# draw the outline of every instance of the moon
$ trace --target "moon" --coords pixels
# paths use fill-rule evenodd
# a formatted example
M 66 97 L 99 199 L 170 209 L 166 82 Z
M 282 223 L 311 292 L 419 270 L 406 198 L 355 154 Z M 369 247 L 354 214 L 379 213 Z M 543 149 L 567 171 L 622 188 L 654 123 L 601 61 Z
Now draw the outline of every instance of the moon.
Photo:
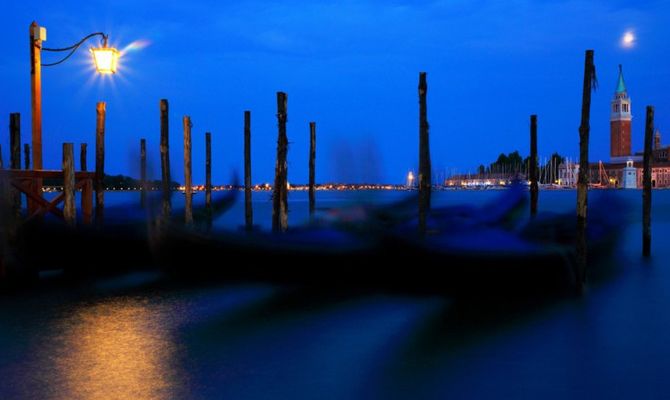
M 632 31 L 629 31 L 625 32 L 621 40 L 621 43 L 623 47 L 628 48 L 632 47 L 634 44 L 636 39 Z

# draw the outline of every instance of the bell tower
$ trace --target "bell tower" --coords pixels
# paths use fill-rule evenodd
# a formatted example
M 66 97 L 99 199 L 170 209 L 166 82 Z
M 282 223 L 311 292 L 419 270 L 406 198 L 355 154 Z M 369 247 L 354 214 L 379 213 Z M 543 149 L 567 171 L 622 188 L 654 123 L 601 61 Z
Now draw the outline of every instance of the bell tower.
M 618 81 L 614 97 L 611 103 L 610 130 L 610 156 L 612 159 L 620 157 L 626 157 L 631 155 L 631 122 L 632 118 L 631 111 L 631 102 L 628 96 L 623 76 L 621 64 L 619 66 L 619 72 Z

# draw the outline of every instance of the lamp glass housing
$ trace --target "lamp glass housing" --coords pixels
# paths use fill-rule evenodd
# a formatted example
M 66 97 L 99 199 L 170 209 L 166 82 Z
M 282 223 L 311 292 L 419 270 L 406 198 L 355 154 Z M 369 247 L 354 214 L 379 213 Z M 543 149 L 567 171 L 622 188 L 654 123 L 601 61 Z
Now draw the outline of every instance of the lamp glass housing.
M 92 48 L 90 49 L 93 56 L 97 71 L 101 74 L 114 74 L 117 69 L 119 56 L 120 54 L 118 50 L 114 48 L 110 47 L 100 47 L 98 48 Z

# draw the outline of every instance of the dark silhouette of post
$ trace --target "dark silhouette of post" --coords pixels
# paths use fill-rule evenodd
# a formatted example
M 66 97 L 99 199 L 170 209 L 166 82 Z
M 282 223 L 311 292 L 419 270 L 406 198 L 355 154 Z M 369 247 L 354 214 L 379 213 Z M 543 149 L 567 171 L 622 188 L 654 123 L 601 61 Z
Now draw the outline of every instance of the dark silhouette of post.
M 205 136 L 206 148 L 205 171 L 206 175 L 205 184 L 205 202 L 208 213 L 211 213 L 212 182 L 211 181 L 211 133 L 206 131 Z
M 586 280 L 587 256 L 586 225 L 587 227 L 587 198 L 589 179 L 589 151 L 590 115 L 591 93 L 596 81 L 593 50 L 587 50 L 585 56 L 585 63 L 583 85 L 583 92 L 581 118 L 581 123 L 579 128 L 580 142 L 580 165 L 578 177 L 577 204 L 577 241 L 576 245 L 577 255 L 577 286 L 581 290 Z
M 10 113 L 10 169 L 21 169 L 21 148 L 20 125 L 20 113 Z M 17 189 L 11 187 L 11 196 L 14 213 L 17 217 L 20 215 L 21 205 L 21 192 Z
M 30 168 L 30 155 L 31 149 L 29 144 L 25 142 L 24 147 L 24 168 L 25 170 L 29 170 Z
M 646 113 L 645 135 L 644 144 L 643 171 L 643 257 L 649 257 L 651 252 L 651 215 L 652 185 L 652 146 L 654 126 L 654 106 L 646 106 Z
M 537 115 L 530 115 L 530 157 L 529 164 L 530 196 L 531 200 L 530 207 L 530 214 L 532 218 L 537 214 L 538 194 L 537 153 Z
M 288 228 L 287 189 L 287 163 L 288 141 L 286 132 L 287 112 L 287 95 L 283 92 L 277 92 L 277 106 L 278 130 L 277 153 L 275 173 L 275 178 L 273 190 L 273 201 L 272 228 L 274 232 L 285 232 Z
M 86 172 L 87 170 L 87 143 L 81 143 L 80 146 L 80 170 Z
M 81 206 L 82 222 L 86 225 L 90 225 L 93 221 L 93 180 L 87 180 L 82 184 L 81 189 Z
M 10 213 L 3 212 L 3 208 L 9 208 L 4 206 L 10 206 L 10 200 L 8 188 L 10 187 L 8 180 L 0 179 L 0 217 L 8 219 L 11 217 Z M 0 170 L 4 170 L 4 163 L 2 155 L 2 147 L 0 144 Z M 0 262 L 0 279 L 2 278 L 3 262 Z M 2 238 L 0 235 L 0 241 Z M 6 221 L 6 223 L 10 221 Z
M 146 139 L 142 138 L 140 141 L 140 201 L 140 205 L 143 209 L 146 205 L 147 178 L 147 174 L 146 167 L 147 169 L 146 151 Z
M 63 192 L 64 196 L 63 215 L 66 223 L 71 226 L 76 226 L 75 191 L 75 179 L 74 156 L 74 143 L 63 143 L 62 167 L 63 177 Z
M 161 187 L 162 191 L 162 215 L 167 218 L 171 213 L 171 198 L 170 194 L 171 190 L 170 164 L 169 155 L 169 134 L 168 111 L 169 111 L 168 102 L 165 98 L 160 101 L 160 144 L 161 166 L 161 171 L 162 183 Z
M 20 130 L 20 113 L 11 113 L 10 116 L 10 169 L 21 169 L 20 160 L 21 151 Z
M 95 177 L 95 216 L 96 224 L 100 225 L 103 223 L 104 209 L 104 170 L 105 148 L 104 144 L 105 132 L 106 104 L 105 102 L 98 102 L 96 109 L 97 113 L 96 128 L 96 154 Z
M 193 221 L 192 206 L 192 196 L 193 192 L 192 187 L 192 162 L 191 157 L 192 153 L 191 138 L 191 132 L 192 124 L 189 116 L 183 116 L 184 145 L 184 163 L 185 185 L 185 225 L 192 225 Z
M 309 165 L 309 213 L 311 217 L 315 210 L 315 166 L 316 144 L 316 122 L 310 122 L 310 142 Z
M 251 132 L 250 111 L 244 111 L 244 173 L 245 195 L 245 222 L 246 230 L 248 231 L 252 230 L 253 226 L 252 192 L 251 189 Z
M 431 166 L 429 140 L 429 125 L 427 119 L 427 100 L 426 102 L 427 91 L 426 72 L 420 72 L 418 89 L 419 99 L 419 171 L 419 232 L 424 235 L 426 228 L 426 215 L 430 208 L 431 198 Z

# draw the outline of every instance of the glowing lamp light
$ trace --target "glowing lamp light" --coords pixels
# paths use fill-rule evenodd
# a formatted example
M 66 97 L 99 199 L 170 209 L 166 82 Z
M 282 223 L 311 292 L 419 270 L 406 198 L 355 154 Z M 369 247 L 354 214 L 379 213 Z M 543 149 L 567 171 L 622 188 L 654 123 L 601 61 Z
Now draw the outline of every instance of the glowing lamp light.
M 120 54 L 117 49 L 110 47 L 104 46 L 97 48 L 92 48 L 90 49 L 93 56 L 97 71 L 101 74 L 113 74 L 117 71 L 118 61 Z

